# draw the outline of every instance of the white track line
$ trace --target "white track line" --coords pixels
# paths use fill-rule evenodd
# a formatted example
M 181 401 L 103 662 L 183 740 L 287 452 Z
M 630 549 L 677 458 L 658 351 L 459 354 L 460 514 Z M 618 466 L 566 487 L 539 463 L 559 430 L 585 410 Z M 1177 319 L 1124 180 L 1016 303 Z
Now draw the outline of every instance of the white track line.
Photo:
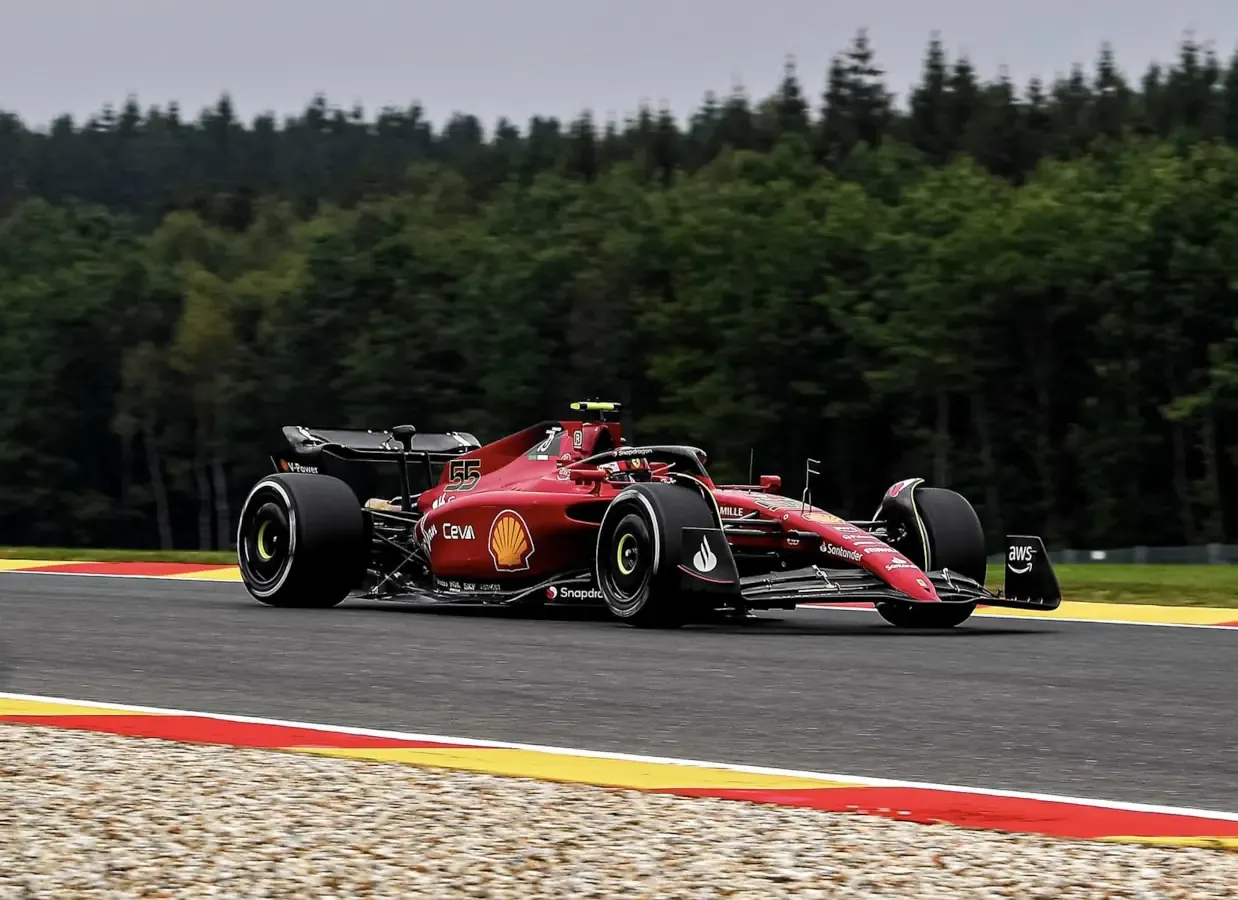
M 849 783 L 860 786 L 907 788 L 952 792 L 983 796 L 1063 803 L 1123 811 L 1190 816 L 1238 823 L 1238 812 L 1158 805 L 1060 795 L 858 776 L 667 757 L 650 756 L 428 734 L 328 725 L 287 720 L 53 697 L 0 692 L 0 700 L 28 701 L 138 713 L 199 717 L 231 722 L 279 726 L 363 736 L 501 749 L 521 750 L 556 755 L 697 768 L 709 768 L 748 774 L 792 777 Z

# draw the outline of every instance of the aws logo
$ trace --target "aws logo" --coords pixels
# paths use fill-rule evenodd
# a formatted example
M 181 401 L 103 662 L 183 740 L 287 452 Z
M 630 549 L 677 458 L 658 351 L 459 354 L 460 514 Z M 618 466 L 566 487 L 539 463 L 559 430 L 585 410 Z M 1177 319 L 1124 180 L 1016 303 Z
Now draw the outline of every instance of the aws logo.
M 529 560 L 535 549 L 528 527 L 521 516 L 513 510 L 504 510 L 493 521 L 488 540 L 489 550 L 496 569 L 504 571 L 522 571 L 529 569 Z
M 1008 567 L 1012 573 L 1021 575 L 1030 572 L 1033 566 L 1036 548 L 1028 545 L 1015 545 L 1010 547 L 1008 557 Z

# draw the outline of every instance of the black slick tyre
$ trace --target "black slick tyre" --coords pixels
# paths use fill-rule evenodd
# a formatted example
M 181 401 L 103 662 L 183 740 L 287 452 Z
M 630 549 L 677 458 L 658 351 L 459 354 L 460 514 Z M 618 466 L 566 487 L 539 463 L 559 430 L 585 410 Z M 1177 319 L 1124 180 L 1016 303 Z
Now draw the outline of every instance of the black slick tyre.
M 907 538 L 892 545 L 925 570 L 947 569 L 984 584 L 987 572 L 987 557 L 983 527 L 971 503 L 959 493 L 947 489 L 918 487 L 914 491 L 914 514 L 904 524 Z M 969 619 L 977 606 L 973 603 L 918 604 L 882 601 L 875 604 L 877 611 L 887 622 L 898 627 L 920 629 L 946 629 L 956 627 Z
M 696 603 L 692 595 L 683 589 L 678 564 L 681 557 L 683 527 L 710 528 L 718 526 L 706 499 L 693 488 L 669 483 L 636 484 L 620 493 L 610 504 L 599 526 L 595 564 L 598 587 L 611 614 L 631 626 L 650 628 L 674 628 L 686 625 L 696 610 Z
M 255 485 L 243 504 L 238 525 L 237 555 L 243 582 L 251 595 L 268 606 L 288 608 L 324 608 L 338 605 L 364 580 L 368 543 L 363 513 L 354 492 L 345 482 L 329 476 L 310 474 L 281 474 L 264 477 Z
M 975 603 L 916 604 L 891 601 L 883 601 L 876 604 L 877 612 L 889 623 L 897 627 L 913 629 L 947 629 L 956 627 L 969 619 L 975 609 Z

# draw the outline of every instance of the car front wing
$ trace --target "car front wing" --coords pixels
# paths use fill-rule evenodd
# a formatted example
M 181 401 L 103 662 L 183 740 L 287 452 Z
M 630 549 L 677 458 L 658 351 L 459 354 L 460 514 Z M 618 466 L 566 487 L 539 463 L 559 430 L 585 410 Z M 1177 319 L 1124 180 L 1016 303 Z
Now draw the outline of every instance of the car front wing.
M 934 602 L 917 600 L 892 587 L 872 573 L 860 569 L 811 566 L 805 569 L 742 578 L 740 584 L 743 601 L 749 609 L 789 609 L 801 604 L 844 604 L 874 602 L 896 602 L 930 606 Z M 1059 608 L 1062 597 L 1059 590 L 1021 591 L 1012 596 L 1006 591 L 994 592 L 972 579 L 947 569 L 926 572 L 942 604 L 971 604 L 1047 612 Z

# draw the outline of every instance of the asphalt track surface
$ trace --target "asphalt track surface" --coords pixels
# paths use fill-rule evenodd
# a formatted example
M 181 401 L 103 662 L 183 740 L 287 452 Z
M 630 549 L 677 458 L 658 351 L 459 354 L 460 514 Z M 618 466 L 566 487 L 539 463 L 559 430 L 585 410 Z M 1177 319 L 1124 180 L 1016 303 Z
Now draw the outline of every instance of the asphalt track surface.
M 1238 632 L 1221 630 L 975 618 L 958 630 L 917 634 L 895 631 L 869 612 L 808 610 L 762 614 L 759 624 L 699 626 L 672 632 L 635 631 L 589 611 L 537 616 L 356 601 L 325 611 L 273 610 L 252 601 L 240 585 L 6 573 L 0 576 L 0 691 L 541 744 L 1225 810 L 1238 810 L 1238 718 L 1233 714 Z

